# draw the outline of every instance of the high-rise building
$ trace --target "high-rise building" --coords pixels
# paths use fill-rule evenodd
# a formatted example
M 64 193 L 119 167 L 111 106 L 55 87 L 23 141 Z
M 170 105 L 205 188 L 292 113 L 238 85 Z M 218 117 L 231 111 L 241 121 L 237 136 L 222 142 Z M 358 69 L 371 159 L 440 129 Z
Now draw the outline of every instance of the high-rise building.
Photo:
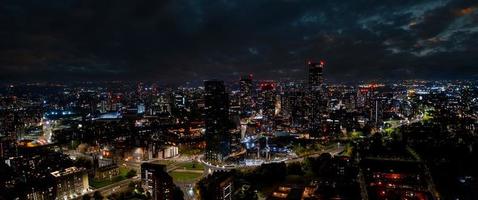
M 274 117 L 276 116 L 276 112 L 277 94 L 277 83 L 274 81 L 268 80 L 264 80 L 266 81 L 261 81 L 259 85 L 258 103 L 259 107 L 262 112 L 263 122 L 262 124 L 265 129 L 265 131 L 271 131 L 274 125 Z
M 138 99 L 142 101 L 144 96 L 144 86 L 142 82 L 140 82 L 137 84 L 137 88 L 136 90 Z
M 308 72 L 308 93 L 307 97 L 308 105 L 308 112 L 307 114 L 309 123 L 309 127 L 313 135 L 318 136 L 321 132 L 321 124 L 322 126 L 321 120 L 323 120 L 321 116 L 325 109 L 324 109 L 326 104 L 325 97 L 326 97 L 323 85 L 324 80 L 323 75 L 323 70 L 326 63 L 322 60 L 318 63 L 310 61 L 307 62 Z
M 321 61 L 317 63 L 315 62 L 309 61 L 307 62 L 308 72 L 308 79 L 309 89 L 314 90 L 320 90 L 324 81 L 323 75 L 323 71 L 325 64 L 325 62 L 321 60 Z
M 143 187 L 145 191 L 149 192 L 154 200 L 172 200 L 174 197 L 173 192 L 175 188 L 172 178 L 166 171 L 166 166 L 164 165 L 149 163 L 142 163 L 141 166 L 141 176 Z
M 380 94 L 383 89 L 383 84 L 368 84 L 366 85 L 360 85 L 357 96 L 358 96 L 358 100 L 359 106 L 364 112 L 368 114 L 368 120 L 370 124 L 377 126 L 382 123 L 382 121 L 384 102 L 386 102 L 386 98 L 382 97 Z
M 287 109 L 289 114 L 290 120 L 292 127 L 302 127 L 305 125 L 307 125 L 305 121 L 306 121 L 304 117 L 306 116 L 306 103 L 304 98 L 305 96 L 305 92 L 300 90 L 293 90 L 295 91 L 290 91 L 286 93 L 285 94 Z
M 217 171 L 203 179 L 198 183 L 199 189 L 200 199 L 205 200 L 231 200 L 234 190 L 234 184 L 233 173 L 231 172 Z
M 144 114 L 145 112 L 145 104 L 143 103 L 139 103 L 137 106 L 137 114 Z
M 205 156 L 207 161 L 214 162 L 220 162 L 224 160 L 230 153 L 231 137 L 228 131 L 229 115 L 229 108 L 228 95 L 226 92 L 225 86 L 223 81 L 213 80 L 205 82 L 205 92 L 204 96 L 205 104 L 205 129 L 206 149 Z
M 0 159 L 7 158 L 15 155 L 16 153 L 16 142 L 12 137 L 0 135 Z
M 253 87 L 252 74 L 251 74 L 247 76 L 242 76 L 240 82 L 240 101 L 241 111 L 243 115 L 249 115 L 252 110 L 252 103 L 253 105 L 252 98 L 252 93 Z

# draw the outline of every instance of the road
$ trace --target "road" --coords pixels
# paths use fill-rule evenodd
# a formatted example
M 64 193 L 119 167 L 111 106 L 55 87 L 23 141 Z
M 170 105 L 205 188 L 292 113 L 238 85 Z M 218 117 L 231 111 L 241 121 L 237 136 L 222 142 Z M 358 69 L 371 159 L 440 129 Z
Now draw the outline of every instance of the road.
M 277 161 L 271 161 L 274 162 L 285 162 L 285 163 L 302 162 L 305 158 L 312 157 L 317 157 L 324 153 L 329 153 L 333 156 L 337 155 L 341 152 L 345 150 L 343 145 L 341 146 L 333 147 L 316 153 L 294 158 L 287 158 L 283 160 Z M 228 170 L 240 168 L 244 168 L 257 167 L 260 165 L 250 165 L 252 166 L 237 165 L 219 166 L 215 166 L 207 163 L 202 160 L 203 159 L 198 158 L 198 161 L 204 164 L 206 170 L 211 169 L 212 171 L 221 170 Z
M 92 195 L 97 191 L 98 191 L 105 197 L 109 196 L 112 194 L 127 191 L 130 182 L 135 181 L 140 181 L 140 177 L 138 174 L 137 176 L 114 183 L 111 184 L 104 187 L 92 190 L 89 192 L 85 194 Z M 138 162 L 130 161 L 128 162 L 122 162 L 130 169 L 135 169 L 139 174 L 140 170 L 140 166 L 142 162 Z M 167 169 L 168 172 L 172 171 L 177 168 L 178 168 L 178 163 L 174 163 L 174 164 L 168 166 Z M 76 198 L 81 200 L 81 197 Z
M 140 181 L 140 176 L 135 176 L 135 177 L 128 179 L 123 180 L 109 185 L 98 189 L 92 190 L 86 194 L 92 196 L 97 190 L 105 197 L 109 196 L 114 193 L 117 193 L 125 191 L 128 189 L 128 186 L 131 181 Z M 302 162 L 305 158 L 312 157 L 317 157 L 324 153 L 329 153 L 333 156 L 337 155 L 344 150 L 344 146 L 339 146 L 323 150 L 323 151 L 308 155 L 294 158 L 290 158 L 284 161 L 285 163 Z M 208 169 L 210 168 L 214 171 L 215 170 L 228 170 L 236 168 L 249 167 L 258 167 L 256 166 L 238 166 L 234 165 L 225 167 L 217 167 L 212 165 L 208 165 L 198 158 L 198 162 L 199 161 L 206 165 L 203 176 L 208 173 Z M 185 199 L 194 199 L 194 194 L 189 194 L 190 191 L 194 183 L 176 183 L 185 193 Z M 123 162 L 127 167 L 139 170 L 141 162 L 133 162 Z M 179 162 L 173 163 L 166 168 L 168 172 L 178 169 Z M 77 198 L 77 199 L 81 199 L 81 196 Z
M 313 158 L 318 157 L 322 154 L 325 153 L 329 153 L 333 156 L 335 156 L 344 151 L 344 146 L 342 145 L 343 146 L 336 147 L 321 151 L 321 152 L 316 153 L 308 155 L 295 158 L 291 159 L 289 159 L 286 161 L 284 162 L 288 163 L 301 162 L 306 158 Z
M 97 191 L 99 191 L 102 195 L 102 196 L 106 197 L 114 193 L 117 193 L 125 191 L 128 189 L 128 186 L 131 181 L 139 181 L 140 179 L 140 177 L 139 176 L 135 176 L 135 177 L 128 179 L 123 180 L 109 185 L 101 188 L 92 190 L 86 194 L 91 196 Z M 76 199 L 80 199 L 83 197 L 81 196 Z

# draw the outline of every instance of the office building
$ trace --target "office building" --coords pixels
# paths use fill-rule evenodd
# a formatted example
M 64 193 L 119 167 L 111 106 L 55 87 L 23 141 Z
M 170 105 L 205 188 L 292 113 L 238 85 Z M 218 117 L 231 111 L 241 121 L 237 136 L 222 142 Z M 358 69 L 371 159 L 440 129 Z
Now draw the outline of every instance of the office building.
M 321 61 L 317 63 L 317 62 L 308 61 L 307 63 L 308 71 L 308 79 L 309 89 L 312 90 L 320 90 L 324 81 L 323 75 L 324 65 L 325 67 L 325 62 L 321 60 Z
M 141 166 L 141 178 L 143 187 L 145 191 L 151 194 L 152 199 L 157 200 L 173 200 L 173 193 L 175 186 L 172 177 L 167 174 L 166 170 L 166 166 L 164 165 L 149 163 L 142 163 Z
M 246 115 L 247 116 L 251 114 L 252 110 L 253 101 L 252 97 L 253 83 L 252 78 L 252 74 L 247 76 L 242 76 L 240 80 L 240 103 L 242 115 Z
M 212 80 L 214 81 L 205 81 L 205 92 L 204 96 L 205 102 L 205 129 L 206 148 L 205 157 L 207 161 L 212 162 L 222 162 L 230 153 L 230 149 L 231 137 L 228 131 L 229 116 L 228 115 L 228 98 L 223 81 Z
M 218 171 L 207 177 L 199 182 L 198 185 L 199 185 L 200 199 L 205 200 L 232 200 L 232 196 L 234 191 L 233 174 L 234 173 L 230 172 Z

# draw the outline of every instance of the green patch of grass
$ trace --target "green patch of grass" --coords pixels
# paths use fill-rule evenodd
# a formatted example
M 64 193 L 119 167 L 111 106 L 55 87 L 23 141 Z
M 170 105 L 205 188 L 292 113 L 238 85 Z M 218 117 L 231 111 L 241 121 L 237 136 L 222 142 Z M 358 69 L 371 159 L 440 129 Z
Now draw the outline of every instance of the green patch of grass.
M 425 111 L 423 118 L 424 121 L 428 121 L 432 119 L 433 119 L 433 117 L 431 113 L 429 112 L 431 111 Z
M 104 180 L 100 181 L 94 180 L 90 180 L 89 185 L 94 188 L 100 188 L 104 187 L 113 183 L 111 180 Z
M 351 157 L 353 152 L 353 148 L 350 144 L 346 144 L 343 152 L 341 152 L 341 155 L 350 157 L 350 155 Z
M 125 177 L 126 177 L 127 173 L 128 173 L 129 169 L 123 166 L 122 166 L 120 167 L 119 168 L 119 175 Z
M 190 170 L 204 170 L 204 166 L 201 163 L 194 161 L 192 162 L 183 163 L 179 164 L 179 168 L 181 169 Z
M 126 179 L 131 177 L 133 176 L 128 176 L 128 174 L 130 171 L 131 170 L 126 167 L 123 166 L 119 167 L 119 175 L 114 177 L 110 179 L 100 180 L 89 179 L 89 185 L 95 188 L 101 188 L 109 185 Z
M 94 180 L 90 179 L 89 184 L 91 186 L 94 188 L 101 188 L 109 185 L 126 179 L 124 176 L 117 176 L 111 179 L 101 180 Z
M 186 182 L 193 181 L 197 179 L 202 176 L 202 173 L 187 172 L 183 172 L 173 171 L 168 174 L 173 178 L 173 180 L 180 182 Z
M 385 131 L 385 133 L 389 136 L 393 133 L 395 132 L 395 128 L 387 128 L 383 130 Z
M 355 139 L 360 137 L 363 136 L 363 132 L 359 131 L 352 131 L 350 135 L 352 139 Z

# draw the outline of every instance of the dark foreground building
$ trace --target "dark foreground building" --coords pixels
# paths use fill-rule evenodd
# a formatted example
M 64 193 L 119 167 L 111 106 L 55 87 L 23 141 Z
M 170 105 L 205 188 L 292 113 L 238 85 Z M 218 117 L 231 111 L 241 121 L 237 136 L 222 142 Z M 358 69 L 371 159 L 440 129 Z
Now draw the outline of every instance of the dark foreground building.
M 200 199 L 205 200 L 231 200 L 234 191 L 233 176 L 233 172 L 216 172 L 203 179 L 198 183 L 200 192 Z
M 228 114 L 229 106 L 228 95 L 226 92 L 225 86 L 223 81 L 213 80 L 211 81 L 207 81 L 204 83 L 205 87 L 205 92 L 204 96 L 205 100 L 205 129 L 206 149 L 205 156 L 207 161 L 212 162 L 221 162 L 230 154 L 231 138 L 228 132 L 229 112 Z
M 170 200 L 174 199 L 174 192 L 175 186 L 172 178 L 166 171 L 165 165 L 156 164 L 150 163 L 143 163 L 141 166 L 141 178 L 145 191 L 149 192 L 154 200 Z

